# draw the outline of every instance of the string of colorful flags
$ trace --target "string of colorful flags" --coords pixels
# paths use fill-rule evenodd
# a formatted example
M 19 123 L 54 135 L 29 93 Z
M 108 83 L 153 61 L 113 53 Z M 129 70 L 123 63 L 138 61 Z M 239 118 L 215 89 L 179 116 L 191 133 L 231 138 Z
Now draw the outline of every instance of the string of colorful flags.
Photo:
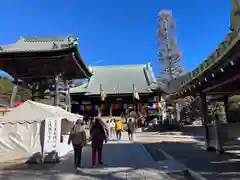
M 144 107 L 145 108 L 147 108 L 158 109 L 161 113 L 162 109 L 162 104 L 160 103 L 145 103 L 140 105 Z M 111 104 L 111 108 L 114 109 L 126 109 L 128 106 L 128 104 Z M 104 102 L 107 96 L 101 84 L 100 85 L 100 98 L 102 102 Z M 92 110 L 95 105 L 80 105 L 80 110 L 83 111 L 88 111 Z M 140 98 L 139 94 L 137 90 L 134 86 L 134 83 L 133 86 L 133 98 L 139 100 L 140 100 Z M 109 105 L 107 104 L 101 104 L 100 107 L 101 110 L 108 109 L 109 107 Z
M 162 111 L 162 107 L 161 103 L 143 103 L 145 104 L 140 104 L 145 108 L 160 109 L 158 110 Z M 128 106 L 128 104 L 111 104 L 112 109 L 126 109 Z M 80 105 L 80 110 L 83 111 L 87 111 L 92 110 L 95 105 Z M 105 110 L 103 109 L 108 109 L 109 107 L 109 105 L 107 104 L 101 104 L 100 109 Z

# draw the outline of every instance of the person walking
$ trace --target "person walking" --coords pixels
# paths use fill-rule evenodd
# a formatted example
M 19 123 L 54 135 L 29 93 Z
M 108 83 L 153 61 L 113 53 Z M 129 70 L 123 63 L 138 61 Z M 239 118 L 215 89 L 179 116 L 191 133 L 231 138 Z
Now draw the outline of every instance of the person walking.
M 75 124 L 71 130 L 68 141 L 69 146 L 72 143 L 74 151 L 74 162 L 75 166 L 77 169 L 79 171 L 81 167 L 81 160 L 82 150 L 83 146 L 85 146 L 87 142 L 86 132 L 85 130 L 84 121 L 78 119 Z
M 130 118 L 128 121 L 127 126 L 128 136 L 130 141 L 134 140 L 133 139 L 133 135 L 135 130 L 135 122 Z
M 110 136 L 112 139 L 115 135 L 115 122 L 113 118 L 110 122 Z
M 98 152 L 98 164 L 103 164 L 102 157 L 102 152 L 104 140 L 106 144 L 107 142 L 107 130 L 102 121 L 100 118 L 96 118 L 94 123 L 93 123 L 91 128 L 90 130 L 90 134 L 92 142 L 91 144 L 92 146 L 92 167 L 95 167 L 96 161 L 96 155 Z
M 123 123 L 118 119 L 115 125 L 116 136 L 118 141 L 121 140 L 122 132 L 124 128 Z

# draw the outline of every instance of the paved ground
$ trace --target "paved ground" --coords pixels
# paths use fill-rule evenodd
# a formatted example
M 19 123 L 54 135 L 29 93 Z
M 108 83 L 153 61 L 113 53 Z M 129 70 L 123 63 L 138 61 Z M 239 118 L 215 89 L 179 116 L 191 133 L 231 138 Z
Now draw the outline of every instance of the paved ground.
M 56 165 L 48 171 L 44 170 L 39 170 L 7 171 L 3 171 L 0 175 L 0 180 L 44 180 L 69 180 L 82 179 L 80 180 L 89 179 L 102 179 L 106 180 L 111 179 L 116 179 L 120 180 L 127 179 L 137 179 L 139 180 L 144 179 L 159 180 L 163 179 L 165 180 L 170 179 L 165 173 L 159 170 L 159 166 L 152 158 L 149 154 L 141 144 L 137 144 L 131 143 L 127 140 L 126 141 L 126 134 L 124 139 L 118 143 L 115 141 L 109 141 L 104 147 L 104 155 L 103 160 L 105 164 L 104 166 L 98 166 L 95 168 L 91 168 L 91 150 L 90 146 L 84 147 L 83 160 L 82 162 L 83 168 L 81 172 L 77 173 L 73 165 L 73 159 L 72 154 L 69 154 L 61 163 Z
M 159 163 L 163 168 L 169 164 L 166 170 L 167 171 L 175 173 L 179 170 L 184 169 L 187 167 L 193 170 L 207 179 L 214 180 L 235 180 L 240 179 L 240 172 L 239 174 L 240 166 L 240 158 L 239 154 L 226 154 L 218 156 L 213 152 L 208 152 L 204 150 L 204 142 L 188 138 L 180 138 L 162 137 L 155 135 L 152 133 L 138 133 L 137 143 L 143 143 L 147 150 L 151 154 L 155 161 Z M 181 165 L 178 165 L 168 158 L 164 153 L 171 156 L 180 163 L 185 165 L 185 167 L 181 167 Z M 152 140 L 146 140 L 150 138 Z
M 202 175 L 207 179 L 218 180 L 235 180 L 240 179 L 240 175 L 239 171 L 240 167 L 240 158 L 237 154 L 229 156 L 230 154 L 218 156 L 214 153 L 210 152 L 206 152 L 203 148 L 204 142 L 189 138 L 179 138 L 168 136 L 160 136 L 155 133 L 142 133 L 138 133 L 134 143 L 130 143 L 126 138 L 126 133 L 124 140 L 117 144 L 116 141 L 109 141 L 104 147 L 104 155 L 103 159 L 105 164 L 104 166 L 98 166 L 95 168 L 91 168 L 91 150 L 90 146 L 84 147 L 82 167 L 84 168 L 78 174 L 73 166 L 73 158 L 71 153 L 59 164 L 52 166 L 46 166 L 43 168 L 24 168 L 21 170 L 10 170 L 0 172 L 0 179 L 3 180 L 52 180 L 97 179 L 116 179 L 120 180 L 127 179 L 144 179 L 159 180 L 163 179 L 188 180 L 194 180 L 186 170 L 189 168 Z M 172 156 L 174 160 L 168 157 L 168 155 Z

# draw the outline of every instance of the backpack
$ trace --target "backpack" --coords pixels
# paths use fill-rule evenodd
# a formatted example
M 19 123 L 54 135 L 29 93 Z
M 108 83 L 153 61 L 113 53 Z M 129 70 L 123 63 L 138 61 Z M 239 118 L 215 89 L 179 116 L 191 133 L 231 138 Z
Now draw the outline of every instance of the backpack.
M 117 123 L 116 121 L 116 131 L 122 130 L 122 124 L 119 120 Z

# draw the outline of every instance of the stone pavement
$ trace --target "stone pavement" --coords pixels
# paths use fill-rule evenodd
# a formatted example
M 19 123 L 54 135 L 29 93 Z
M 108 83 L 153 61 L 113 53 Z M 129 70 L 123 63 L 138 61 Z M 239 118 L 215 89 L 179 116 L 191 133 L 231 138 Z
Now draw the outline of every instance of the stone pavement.
M 137 139 L 138 143 L 143 144 L 147 150 L 152 156 L 156 162 L 160 165 L 159 169 L 166 167 L 165 172 L 171 177 L 171 173 L 176 173 L 187 168 L 197 173 L 206 179 L 215 180 L 234 180 L 240 179 L 240 175 L 239 171 L 240 167 L 240 153 L 230 154 L 227 152 L 221 155 L 218 155 L 214 152 L 207 152 L 204 148 L 204 142 L 192 139 L 192 140 L 185 138 L 179 138 L 161 137 L 153 135 L 154 134 L 149 135 L 149 133 L 139 133 Z M 165 155 L 167 154 L 174 158 L 173 160 Z
M 141 144 L 136 144 L 132 143 L 127 140 L 127 134 L 124 134 L 123 140 L 118 143 L 114 140 L 110 141 L 104 145 L 103 160 L 105 165 L 97 166 L 94 168 L 91 167 L 91 149 L 90 145 L 84 148 L 82 163 L 83 168 L 81 172 L 76 172 L 76 171 L 73 165 L 73 158 L 72 153 L 65 157 L 63 161 L 55 166 L 50 170 L 48 172 L 44 171 L 34 172 L 22 172 L 12 171 L 8 172 L 4 171 L 0 176 L 0 180 L 13 180 L 17 179 L 32 180 L 69 180 L 82 179 L 80 180 L 89 179 L 100 179 L 108 180 L 115 179 L 121 180 L 128 179 L 137 179 L 139 180 L 144 179 L 159 180 L 163 179 L 166 180 L 171 178 L 165 174 L 165 173 L 159 170 L 158 165 L 153 159 L 150 155 Z

